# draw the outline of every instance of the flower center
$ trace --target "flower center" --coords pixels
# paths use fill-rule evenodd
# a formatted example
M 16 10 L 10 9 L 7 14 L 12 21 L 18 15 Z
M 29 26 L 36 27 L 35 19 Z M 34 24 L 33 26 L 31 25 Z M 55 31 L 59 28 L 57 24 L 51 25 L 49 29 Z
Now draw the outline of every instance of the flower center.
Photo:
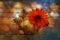
M 34 19 L 37 23 L 41 18 L 41 16 L 37 15 L 37 17 L 36 15 Z

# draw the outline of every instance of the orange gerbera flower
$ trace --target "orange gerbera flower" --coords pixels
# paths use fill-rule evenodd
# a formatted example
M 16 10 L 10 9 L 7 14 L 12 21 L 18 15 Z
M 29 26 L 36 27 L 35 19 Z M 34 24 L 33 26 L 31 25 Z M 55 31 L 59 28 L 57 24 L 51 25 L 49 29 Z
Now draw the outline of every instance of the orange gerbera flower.
M 28 17 L 31 24 L 32 23 L 33 25 L 37 25 L 39 29 L 48 23 L 48 18 L 46 14 L 46 12 L 41 9 L 35 9 L 37 10 L 32 10 L 32 12 L 30 12 Z

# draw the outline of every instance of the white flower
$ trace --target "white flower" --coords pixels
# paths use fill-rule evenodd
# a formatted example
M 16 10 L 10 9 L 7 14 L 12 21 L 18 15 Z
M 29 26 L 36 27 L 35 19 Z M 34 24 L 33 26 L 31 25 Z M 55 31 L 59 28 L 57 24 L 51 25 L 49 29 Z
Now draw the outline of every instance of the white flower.
M 42 5 L 41 4 L 37 4 L 37 8 L 42 9 Z
M 22 10 L 18 9 L 16 10 L 14 10 L 14 15 L 12 15 L 16 18 L 20 17 L 18 16 L 21 15 Z
M 50 16 L 54 18 L 58 18 L 59 15 L 58 12 L 56 12 L 52 11 L 50 14 Z

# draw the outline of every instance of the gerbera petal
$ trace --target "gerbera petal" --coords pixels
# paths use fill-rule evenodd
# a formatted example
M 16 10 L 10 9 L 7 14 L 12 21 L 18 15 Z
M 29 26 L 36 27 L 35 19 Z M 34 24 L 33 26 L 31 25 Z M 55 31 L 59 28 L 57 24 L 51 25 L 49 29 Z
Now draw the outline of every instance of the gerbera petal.
M 40 28 L 46 24 L 47 22 L 48 24 L 48 18 L 45 11 L 41 9 L 35 9 L 37 10 L 32 10 L 32 11 L 29 15 L 29 19 L 31 23 L 36 25 Z M 38 18 L 38 21 L 36 21 L 35 17 L 38 17 L 37 16 L 42 18 Z

